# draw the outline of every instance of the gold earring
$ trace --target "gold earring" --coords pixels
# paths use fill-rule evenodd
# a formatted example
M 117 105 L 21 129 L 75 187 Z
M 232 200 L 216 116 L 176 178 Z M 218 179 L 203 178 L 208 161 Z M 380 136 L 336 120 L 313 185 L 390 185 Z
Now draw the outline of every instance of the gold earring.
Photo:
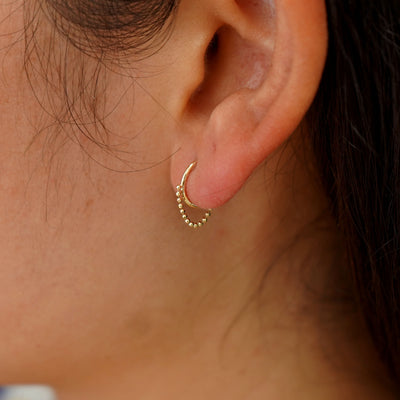
M 192 162 L 186 170 L 182 177 L 181 184 L 176 188 L 177 190 L 176 194 L 178 205 L 179 210 L 182 217 L 186 224 L 190 227 L 196 229 L 202 226 L 208 222 L 208 219 L 211 215 L 211 209 L 207 209 L 205 214 L 203 218 L 198 222 L 194 222 L 188 217 L 183 203 L 186 203 L 189 207 L 194 208 L 201 209 L 191 202 L 187 195 L 186 190 L 186 183 L 189 175 L 197 164 L 197 162 Z

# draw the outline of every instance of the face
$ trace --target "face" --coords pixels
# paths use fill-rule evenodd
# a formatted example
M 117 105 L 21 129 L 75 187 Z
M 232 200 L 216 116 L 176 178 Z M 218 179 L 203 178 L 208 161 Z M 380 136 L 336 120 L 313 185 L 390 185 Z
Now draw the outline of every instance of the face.
M 0 253 L 2 257 L 0 272 L 0 327 L 0 344 L 0 375 L 4 383 L 56 380 L 55 370 L 61 376 L 86 367 L 85 360 L 108 357 L 111 361 L 116 352 L 111 343 L 129 341 L 132 347 L 150 338 L 152 321 L 147 318 L 150 309 L 158 310 L 158 314 L 175 301 L 164 298 L 173 269 L 167 270 L 168 260 L 178 257 L 172 246 L 167 253 L 163 244 L 167 240 L 164 227 L 175 220 L 176 212 L 167 169 L 169 158 L 176 150 L 167 133 L 178 130 L 166 104 L 161 107 L 157 99 L 171 90 L 170 69 L 165 68 L 172 62 L 168 46 L 142 63 L 136 62 L 132 70 L 111 71 L 88 58 L 83 58 L 59 36 L 50 37 L 55 31 L 44 21 L 40 21 L 26 71 L 23 67 L 25 45 L 20 40 L 13 44 L 19 33 L 26 29 L 21 8 L 14 5 L 0 5 L 2 25 L 1 49 L 0 124 L 1 128 L 0 173 L 1 199 Z M 61 82 L 56 70 L 68 75 L 71 68 L 74 72 L 66 87 Z M 53 40 L 52 57 L 39 47 Z M 76 77 L 87 85 L 83 96 L 78 95 L 83 83 L 73 82 Z M 127 337 L 126 331 L 135 332 L 137 341 Z M 100 117 L 94 127 L 93 107 Z M 70 103 L 70 115 L 65 110 L 66 97 Z M 69 62 L 64 71 L 62 61 Z M 99 348 L 106 349 L 99 356 Z M 178 232 L 174 241 L 181 239 Z
M 0 359 L 0 375 L 5 383 L 56 383 L 90 374 L 95 364 L 98 372 L 124 360 L 166 359 L 189 339 L 185 332 L 199 320 L 199 303 L 208 319 L 212 311 L 203 300 L 210 294 L 210 283 L 247 255 L 269 228 L 278 244 L 277 226 L 287 236 L 276 207 L 293 207 L 278 194 L 287 192 L 287 183 L 278 190 L 265 191 L 266 171 L 258 172 L 259 181 L 249 182 L 248 177 L 295 131 L 313 100 L 323 68 L 326 51 L 326 20 L 322 1 L 312 0 L 314 7 L 304 7 L 304 3 L 281 4 L 278 21 L 270 2 L 238 2 L 239 7 L 219 7 L 215 1 L 182 0 L 171 30 L 142 58 L 128 53 L 121 57 L 108 53 L 100 60 L 86 47 L 86 55 L 69 42 L 44 15 L 45 9 L 34 9 L 41 2 L 0 4 L 0 130 L 0 219 L 0 283 L 0 327 Z M 191 161 L 199 161 L 189 185 L 190 193 L 207 208 L 216 208 L 235 198 L 216 218 L 214 228 L 201 235 L 188 235 L 177 210 L 174 188 Z M 220 294 L 225 306 L 232 293 L 241 291 L 227 284 L 226 294 Z M 258 268 L 264 270 L 265 254 L 260 251 Z M 219 37 L 218 51 L 209 46 L 215 37 Z M 305 15 L 317 23 L 302 24 Z M 266 172 L 275 183 L 275 169 Z M 260 22 L 260 15 L 266 16 L 267 28 Z M 245 182 L 247 190 L 235 196 Z M 303 93 L 297 99 L 291 93 Z

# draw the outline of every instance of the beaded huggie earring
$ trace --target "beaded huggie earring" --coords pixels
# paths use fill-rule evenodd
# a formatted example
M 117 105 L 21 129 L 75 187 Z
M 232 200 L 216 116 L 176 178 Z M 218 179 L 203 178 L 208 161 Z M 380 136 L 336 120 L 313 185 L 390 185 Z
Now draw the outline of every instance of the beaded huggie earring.
M 207 223 L 208 219 L 211 215 L 211 209 L 206 210 L 205 214 L 201 221 L 195 223 L 188 217 L 183 203 L 186 203 L 189 207 L 194 208 L 201 209 L 201 208 L 192 203 L 189 199 L 186 193 L 186 184 L 188 177 L 190 173 L 194 168 L 198 162 L 192 162 L 187 169 L 183 175 L 181 183 L 177 188 L 176 196 L 177 196 L 178 207 L 183 219 L 188 226 L 196 229 L 202 226 Z

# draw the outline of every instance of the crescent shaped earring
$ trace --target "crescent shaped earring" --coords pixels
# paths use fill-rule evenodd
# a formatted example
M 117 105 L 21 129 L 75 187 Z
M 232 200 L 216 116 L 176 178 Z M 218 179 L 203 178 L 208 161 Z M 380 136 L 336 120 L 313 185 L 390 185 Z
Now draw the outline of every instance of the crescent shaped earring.
M 203 218 L 198 222 L 194 222 L 189 218 L 185 209 L 184 204 L 192 208 L 201 209 L 201 208 L 192 203 L 188 197 L 186 191 L 186 184 L 189 176 L 192 171 L 196 166 L 197 162 L 192 162 L 186 170 L 182 177 L 181 184 L 177 186 L 177 190 L 176 194 L 178 206 L 181 215 L 185 223 L 190 227 L 196 229 L 205 225 L 208 221 L 208 219 L 211 215 L 211 209 L 207 209 Z

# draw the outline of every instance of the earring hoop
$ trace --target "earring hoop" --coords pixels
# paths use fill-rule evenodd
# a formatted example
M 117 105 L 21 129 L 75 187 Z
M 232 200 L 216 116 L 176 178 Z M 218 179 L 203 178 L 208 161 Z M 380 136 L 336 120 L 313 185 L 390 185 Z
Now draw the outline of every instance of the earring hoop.
M 193 222 L 187 215 L 187 213 L 184 207 L 184 203 L 192 208 L 200 209 L 202 208 L 191 202 L 186 192 L 186 185 L 188 178 L 190 174 L 197 164 L 196 160 L 195 162 L 191 163 L 184 173 L 182 177 L 181 183 L 177 186 L 177 190 L 176 194 L 178 206 L 181 215 L 185 223 L 190 227 L 196 229 L 205 225 L 208 221 L 208 219 L 211 215 L 211 209 L 206 209 L 205 215 L 201 220 L 197 222 Z

